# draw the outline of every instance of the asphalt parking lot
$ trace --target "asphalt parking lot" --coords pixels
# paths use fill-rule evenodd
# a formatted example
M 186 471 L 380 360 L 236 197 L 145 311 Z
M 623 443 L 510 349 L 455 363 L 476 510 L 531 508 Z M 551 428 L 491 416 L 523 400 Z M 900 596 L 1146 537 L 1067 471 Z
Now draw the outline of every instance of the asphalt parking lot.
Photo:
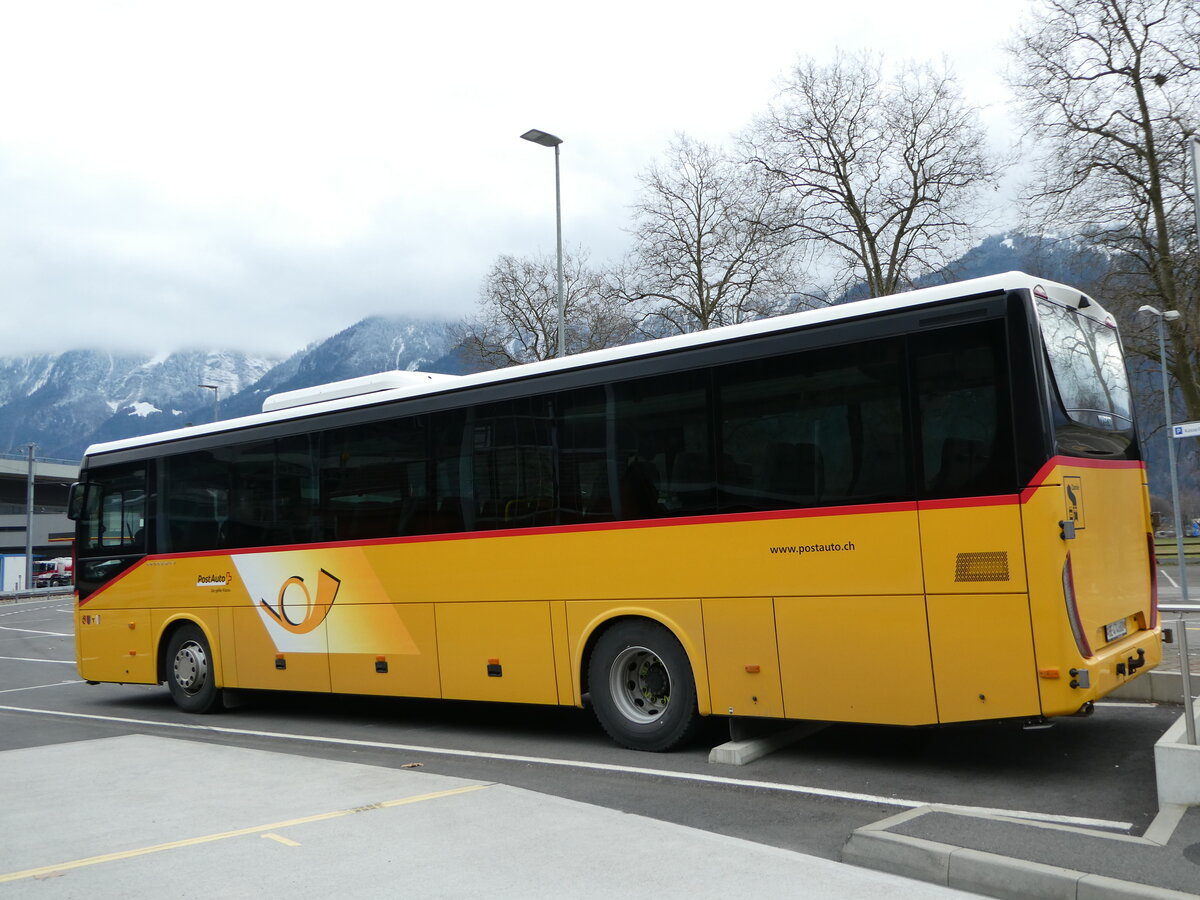
M 728 737 L 716 720 L 697 745 L 668 755 L 632 752 L 611 745 L 586 710 L 307 695 L 243 695 L 237 707 L 209 717 L 188 717 L 174 708 L 164 687 L 83 685 L 73 667 L 70 597 L 0 605 L 0 762 L 12 751 L 89 746 L 112 754 L 113 740 L 142 735 L 168 758 L 227 752 L 227 748 L 264 754 L 262 766 L 283 770 L 306 761 L 371 767 L 383 781 L 399 774 L 453 780 L 453 785 L 502 786 L 526 799 L 549 798 L 612 817 L 599 834 L 639 833 L 645 825 L 704 833 L 705 859 L 722 852 L 706 840 L 732 840 L 774 851 L 836 861 L 853 832 L 902 813 L 933 805 L 966 815 L 991 815 L 1109 835 L 1142 836 L 1158 814 L 1152 744 L 1179 716 L 1179 707 L 1140 703 L 1101 704 L 1091 718 L 1058 720 L 1049 730 L 1026 731 L 1004 722 L 925 730 L 833 725 L 743 767 L 709 764 L 708 750 Z M 71 777 L 120 781 L 158 795 L 188 779 L 116 762 L 101 763 L 88 753 Z M 222 779 L 193 778 L 206 805 L 221 795 Z M 284 812 L 278 818 L 241 816 L 239 827 L 288 820 Z M 248 794 L 245 785 L 233 778 L 223 790 L 232 797 Z M 498 818 L 492 827 L 511 832 L 526 825 Z M 582 846 L 555 843 L 555 852 L 589 854 Z M 5 872 L 27 869 L 29 860 L 0 862 Z M 70 809 L 58 811 L 57 822 L 74 821 Z M 665 842 L 669 837 L 657 832 L 640 839 Z M 625 871 L 613 862 L 599 867 L 602 872 Z

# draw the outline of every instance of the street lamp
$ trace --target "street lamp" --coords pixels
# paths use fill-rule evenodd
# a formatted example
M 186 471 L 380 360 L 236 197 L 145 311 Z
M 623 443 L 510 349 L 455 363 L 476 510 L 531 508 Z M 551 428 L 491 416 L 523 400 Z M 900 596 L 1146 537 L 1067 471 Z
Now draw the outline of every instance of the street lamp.
M 558 343 L 557 356 L 562 359 L 565 355 L 565 307 L 563 271 L 562 229 L 559 148 L 563 140 L 553 135 L 536 129 L 532 129 L 521 135 L 521 138 L 546 147 L 554 148 L 555 171 L 557 251 L 557 294 L 558 316 Z
M 210 384 L 199 384 L 198 387 L 212 390 L 214 392 L 213 401 L 213 421 L 215 422 L 219 420 L 219 386 Z
M 35 452 L 38 445 L 32 442 L 27 445 L 28 459 L 26 503 L 25 584 L 25 589 L 30 590 L 34 587 L 33 578 L 33 539 L 34 517 L 35 483 Z
M 1179 565 L 1179 580 L 1182 604 L 1188 604 L 1187 565 L 1184 549 L 1181 508 L 1179 495 L 1176 456 L 1172 427 L 1173 423 L 1164 334 L 1164 322 L 1180 319 L 1180 313 L 1175 310 L 1161 311 L 1153 306 L 1142 305 L 1137 312 L 1153 314 L 1157 319 L 1157 326 L 1167 442 L 1175 530 Z M 1192 697 L 1190 687 L 1190 670 L 1186 624 L 1181 612 L 1177 625 L 1180 643 L 1181 673 L 1185 710 L 1187 742 L 1192 745 L 1196 744 L 1196 725 L 1192 707 Z

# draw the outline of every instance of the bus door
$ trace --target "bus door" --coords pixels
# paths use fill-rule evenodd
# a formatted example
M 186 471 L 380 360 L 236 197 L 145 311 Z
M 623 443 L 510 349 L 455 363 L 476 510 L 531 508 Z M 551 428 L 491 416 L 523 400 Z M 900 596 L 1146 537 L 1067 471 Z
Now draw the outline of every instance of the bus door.
M 81 676 L 88 680 L 151 683 L 156 680 L 149 607 L 154 598 L 125 591 L 119 609 L 104 603 L 88 604 L 98 589 L 140 561 L 147 552 L 147 471 L 144 463 L 88 470 L 87 481 L 73 485 L 68 513 L 76 522 L 76 644 L 77 662 Z

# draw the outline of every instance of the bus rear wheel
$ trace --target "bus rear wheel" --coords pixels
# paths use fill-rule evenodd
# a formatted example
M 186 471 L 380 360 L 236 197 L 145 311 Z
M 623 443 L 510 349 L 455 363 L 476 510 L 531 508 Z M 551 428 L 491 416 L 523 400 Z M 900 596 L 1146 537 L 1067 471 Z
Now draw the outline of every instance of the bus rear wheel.
M 612 626 L 599 637 L 591 655 L 588 672 L 592 707 L 601 725 L 614 741 L 631 749 L 660 752 L 674 748 L 691 737 L 700 723 L 694 679 L 687 655 L 676 637 L 661 624 L 640 620 L 628 620 Z
M 178 707 L 187 712 L 200 714 L 210 712 L 216 707 L 220 693 L 216 686 L 211 652 L 207 638 L 200 627 L 191 623 L 181 626 L 172 633 L 166 651 L 166 677 L 172 698 Z

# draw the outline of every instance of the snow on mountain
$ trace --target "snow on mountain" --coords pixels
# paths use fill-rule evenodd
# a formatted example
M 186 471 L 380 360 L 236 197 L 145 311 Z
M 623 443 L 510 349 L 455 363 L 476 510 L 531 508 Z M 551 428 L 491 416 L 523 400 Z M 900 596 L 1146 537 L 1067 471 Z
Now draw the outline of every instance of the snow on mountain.
M 225 351 L 190 351 L 157 356 L 78 350 L 26 358 L 0 358 L 0 450 L 18 451 L 32 440 L 41 458 L 77 459 L 89 444 L 135 436 L 213 420 L 215 399 L 222 420 L 257 412 L 268 394 L 394 369 L 462 372 L 462 364 L 452 357 L 447 323 L 373 316 L 284 360 Z
M 217 384 L 231 395 L 257 380 L 279 360 L 224 352 L 185 352 L 158 358 L 133 354 L 117 355 L 95 350 L 75 350 L 25 359 L 13 358 L 0 359 L 0 446 L 13 451 L 33 441 L 40 457 L 75 459 L 90 442 L 147 433 L 179 426 L 181 416 L 163 411 L 202 407 L 206 399 L 211 410 L 211 392 L 198 386 L 203 383 Z
M 448 374 L 463 374 L 467 369 L 454 355 L 447 322 L 418 320 L 413 318 L 375 316 L 361 321 L 326 340 L 309 346 L 270 371 L 247 389 L 231 399 L 228 409 L 222 404 L 222 418 L 261 412 L 262 401 L 269 395 L 356 377 L 394 370 L 438 372 Z

